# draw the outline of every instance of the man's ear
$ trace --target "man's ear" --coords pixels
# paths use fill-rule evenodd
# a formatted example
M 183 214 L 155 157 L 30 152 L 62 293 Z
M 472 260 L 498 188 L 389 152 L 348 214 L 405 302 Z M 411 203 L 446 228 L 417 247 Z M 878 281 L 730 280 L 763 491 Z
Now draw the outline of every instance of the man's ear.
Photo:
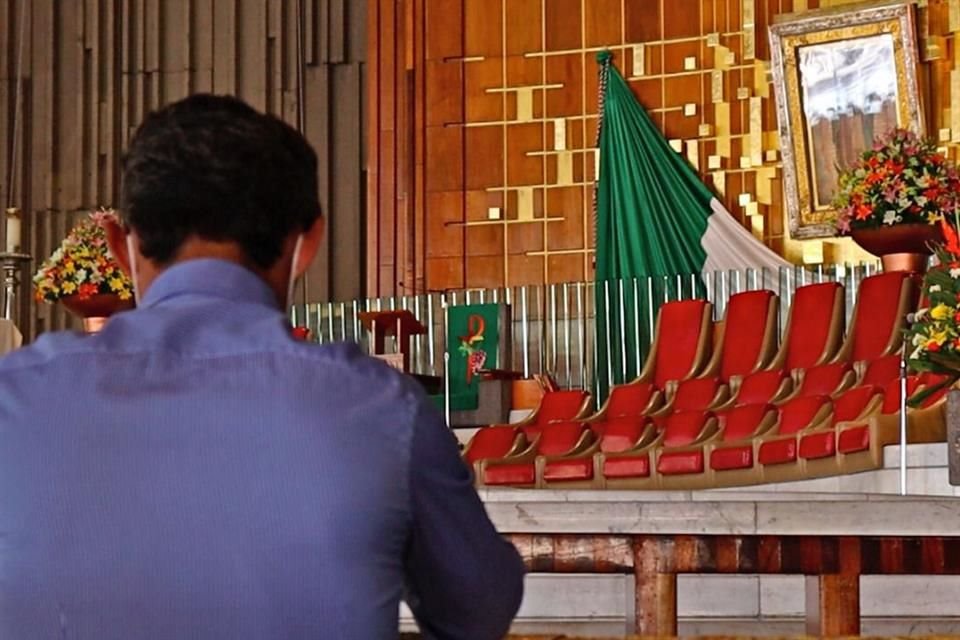
M 318 217 L 314 222 L 312 226 L 303 233 L 300 249 L 297 259 L 297 263 L 291 266 L 295 277 L 300 277 L 307 270 L 314 258 L 319 248 L 322 241 L 325 229 L 325 222 L 322 217 Z
M 107 245 L 122 271 L 129 277 L 131 277 L 131 271 L 130 267 L 131 263 L 127 242 L 127 231 L 117 220 L 105 220 L 103 224 L 106 235 Z

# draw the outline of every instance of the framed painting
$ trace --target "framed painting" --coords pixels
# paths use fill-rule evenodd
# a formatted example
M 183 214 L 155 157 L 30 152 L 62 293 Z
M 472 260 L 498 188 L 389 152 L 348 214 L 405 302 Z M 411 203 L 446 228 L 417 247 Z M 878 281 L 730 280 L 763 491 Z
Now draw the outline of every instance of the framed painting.
M 833 223 L 836 213 L 832 203 L 836 193 L 839 173 L 853 162 L 873 141 L 899 125 L 923 135 L 923 124 L 917 77 L 918 60 L 914 7 L 910 1 L 888 0 L 778 16 L 769 31 L 787 212 L 791 237 L 799 239 L 836 236 Z

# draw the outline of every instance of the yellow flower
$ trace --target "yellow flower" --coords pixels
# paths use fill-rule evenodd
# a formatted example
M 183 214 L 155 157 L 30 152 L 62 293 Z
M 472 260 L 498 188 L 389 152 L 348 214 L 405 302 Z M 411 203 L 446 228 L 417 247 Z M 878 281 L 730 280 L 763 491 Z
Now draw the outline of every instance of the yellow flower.
M 75 270 L 75 266 L 73 260 L 67 260 L 63 266 L 63 270 L 65 274 L 72 274 Z
M 77 289 L 77 285 L 73 282 L 67 281 L 62 284 L 61 288 L 64 294 L 69 295 L 75 293 Z
M 930 317 L 936 320 L 944 320 L 951 317 L 954 311 L 951 307 L 942 303 L 934 307 L 930 311 Z
M 122 300 L 129 300 L 131 297 L 131 292 L 127 290 L 122 290 L 118 293 L 118 297 Z
M 111 290 L 115 292 L 120 291 L 124 288 L 124 280 L 118 277 L 114 277 L 109 280 L 109 285 Z

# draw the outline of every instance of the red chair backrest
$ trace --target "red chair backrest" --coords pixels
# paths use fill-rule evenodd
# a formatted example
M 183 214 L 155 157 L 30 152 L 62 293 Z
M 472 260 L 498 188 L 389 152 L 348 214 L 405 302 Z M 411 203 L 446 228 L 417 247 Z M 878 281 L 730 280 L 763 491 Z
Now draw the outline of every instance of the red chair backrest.
M 900 380 L 896 379 L 887 383 L 884 389 L 884 398 L 881 413 L 888 415 L 898 413 L 900 409 Z M 906 394 L 908 399 L 917 391 L 920 386 L 920 376 L 907 376 L 907 392 Z
M 717 378 L 704 378 L 702 379 L 691 379 L 680 382 L 677 387 L 674 398 L 674 412 L 706 410 L 714 398 L 721 383 Z
M 781 406 L 777 433 L 784 435 L 791 435 L 808 426 L 822 408 L 831 404 L 830 398 L 822 396 L 802 396 L 793 399 Z
M 742 381 L 736 397 L 737 404 L 761 404 L 769 402 L 779 389 L 783 381 L 789 374 L 784 371 L 762 371 L 746 376 Z
M 834 412 L 834 423 L 840 422 L 854 420 L 860 417 L 871 400 L 883 392 L 878 387 L 859 386 L 854 388 L 847 390 L 834 400 L 833 404 Z
M 756 368 L 764 346 L 764 338 L 767 334 L 770 304 L 774 296 L 774 292 L 767 290 L 760 290 L 740 293 L 731 297 L 727 307 L 720 368 L 720 378 L 726 382 L 732 377 L 746 375 Z
M 833 325 L 835 312 L 838 302 L 837 292 L 841 287 L 839 283 L 829 282 L 804 286 L 797 289 L 790 309 L 790 330 L 786 337 L 787 351 L 785 366 L 786 370 L 805 369 L 814 366 L 823 354 Z
M 869 277 L 863 280 L 857 293 L 858 301 L 857 311 L 849 331 L 853 341 L 852 361 L 867 361 L 874 360 L 884 355 L 895 333 L 901 329 L 905 319 L 898 314 L 902 288 L 909 279 L 909 273 L 904 271 L 891 271 Z
M 560 391 L 553 391 L 545 393 L 536 412 L 535 424 L 541 426 L 554 422 L 571 420 L 577 417 L 589 395 L 586 391 L 579 390 L 564 390 Z
M 465 453 L 465 460 L 471 464 L 479 460 L 503 458 L 511 449 L 519 433 L 517 428 L 504 425 L 481 428 L 476 432 L 470 446 Z
M 700 411 L 684 411 L 671 414 L 666 420 L 663 430 L 664 437 L 662 442 L 663 446 L 670 447 L 684 446 L 692 443 L 701 432 L 707 420 L 713 416 L 712 412 Z
M 722 429 L 722 439 L 728 441 L 748 438 L 761 423 L 767 415 L 776 413 L 776 406 L 764 403 L 756 404 L 740 405 L 718 415 Z
M 611 389 L 606 415 L 607 419 L 625 416 L 635 416 L 641 414 L 651 399 L 654 389 L 651 383 L 642 382 L 615 386 Z
M 901 358 L 899 354 L 894 354 L 876 359 L 868 363 L 863 379 L 860 384 L 864 386 L 871 386 L 884 387 L 890 382 L 898 378 Z
M 638 417 L 619 417 L 607 422 L 600 437 L 600 451 L 607 453 L 621 452 L 631 448 L 637 444 L 645 429 L 646 419 Z
M 706 300 L 694 299 L 666 303 L 660 308 L 659 325 L 659 341 L 655 358 L 654 385 L 662 390 L 668 381 L 682 379 L 688 376 L 694 364 L 700 339 L 703 320 L 707 305 Z

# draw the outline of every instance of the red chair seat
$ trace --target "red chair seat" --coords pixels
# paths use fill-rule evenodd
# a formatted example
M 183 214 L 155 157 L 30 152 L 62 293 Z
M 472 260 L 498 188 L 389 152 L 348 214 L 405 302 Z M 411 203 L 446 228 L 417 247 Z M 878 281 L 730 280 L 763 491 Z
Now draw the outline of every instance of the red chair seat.
M 870 446 L 870 431 L 868 425 L 860 425 L 843 430 L 838 437 L 837 447 L 838 451 L 844 454 L 849 454 L 858 452 L 868 450 Z
M 531 462 L 529 463 L 515 463 L 499 465 L 487 467 L 484 471 L 484 484 L 491 485 L 512 485 L 535 484 L 535 464 Z
M 813 459 L 829 457 L 835 455 L 835 432 L 831 429 L 826 431 L 812 433 L 803 437 L 800 442 L 799 449 L 799 456 L 805 459 Z
M 741 446 L 734 446 L 715 449 L 712 453 L 710 459 L 710 465 L 713 470 L 728 470 L 750 468 L 753 466 L 753 448 L 750 444 Z
M 550 481 L 560 481 L 589 480 L 593 478 L 593 462 L 592 458 L 578 458 L 576 459 L 551 461 L 546 464 L 544 470 L 544 479 Z
M 841 362 L 817 366 L 806 370 L 798 396 L 829 396 L 836 392 L 846 374 L 852 370 L 851 364 Z
M 620 478 L 649 477 L 650 473 L 650 466 L 649 455 L 645 453 L 634 456 L 609 458 L 604 461 L 603 468 L 603 473 L 606 478 Z
M 663 452 L 659 457 L 657 467 L 658 472 L 665 475 L 686 474 L 691 474 L 702 473 L 704 469 L 704 457 L 702 451 L 694 451 L 672 452 Z
M 789 375 L 782 371 L 773 370 L 771 371 L 760 371 L 747 376 L 742 381 L 736 397 L 736 405 L 751 404 L 762 404 L 770 402 L 779 389 L 783 381 Z
M 767 441 L 762 444 L 758 452 L 758 459 L 761 464 L 766 465 L 781 464 L 796 461 L 797 457 L 797 444 L 795 438 L 786 438 L 786 439 Z

